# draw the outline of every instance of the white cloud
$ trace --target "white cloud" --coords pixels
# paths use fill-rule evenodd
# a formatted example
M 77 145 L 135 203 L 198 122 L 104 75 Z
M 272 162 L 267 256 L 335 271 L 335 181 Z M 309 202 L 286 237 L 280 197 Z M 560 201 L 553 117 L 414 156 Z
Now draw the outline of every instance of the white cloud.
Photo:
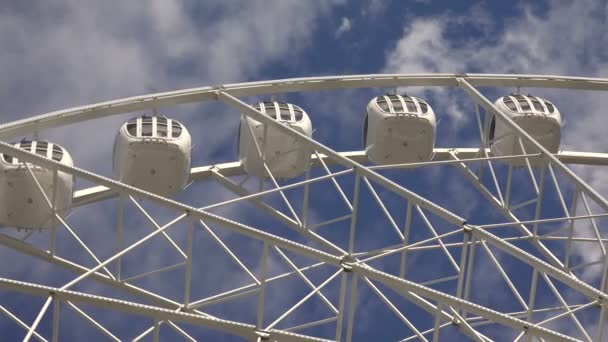
M 349 32 L 352 28 L 352 23 L 350 19 L 346 17 L 342 17 L 341 19 L 341 23 L 340 25 L 334 34 L 335 37 L 338 38 L 342 37 L 345 33 Z

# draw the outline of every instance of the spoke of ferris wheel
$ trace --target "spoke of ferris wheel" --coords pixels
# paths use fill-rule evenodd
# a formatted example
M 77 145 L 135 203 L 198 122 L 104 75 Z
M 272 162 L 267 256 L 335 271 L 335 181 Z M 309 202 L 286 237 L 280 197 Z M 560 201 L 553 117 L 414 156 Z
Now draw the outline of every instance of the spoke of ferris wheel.
M 347 174 L 353 170 L 344 170 L 319 177 L 312 178 L 307 181 L 303 181 L 295 183 L 289 184 L 284 185 L 278 188 L 263 191 L 246 195 L 236 198 L 216 203 L 199 208 L 201 210 L 207 211 L 213 209 L 223 206 L 251 199 L 257 199 L 260 197 L 278 192 L 279 191 L 291 189 L 299 187 L 306 184 L 311 184 L 317 182 L 323 181 L 328 179 L 332 179 L 337 176 Z
M 336 327 L 335 340 L 340 341 L 342 336 L 344 320 L 347 290 L 347 285 L 349 276 L 348 272 L 343 272 L 341 278 L 339 292 L 338 313 L 336 317 Z
M 196 342 L 197 340 L 190 335 L 176 324 L 171 321 L 166 321 L 167 324 L 171 327 L 178 333 L 188 341 L 192 342 Z
M 224 251 L 241 269 L 243 271 L 257 284 L 260 285 L 261 283 L 258 279 L 242 262 L 224 242 L 217 235 L 203 220 L 199 220 L 201 227 L 206 230 L 209 235 L 217 242 Z
M 309 328 L 327 324 L 335 322 L 337 320 L 337 316 L 334 316 L 330 317 L 312 322 L 306 323 L 299 325 L 283 329 L 282 330 L 286 332 L 291 332 Z
M 567 226 L 568 234 L 568 238 L 569 238 L 566 242 L 566 249 L 564 257 L 564 266 L 569 267 L 572 248 L 572 238 L 574 234 L 574 221 L 570 221 Z M 582 191 L 577 187 L 574 192 L 570 209 L 569 214 L 571 216 L 576 214 L 576 209 L 578 205 L 578 200 Z
M 344 271 L 343 269 L 339 269 L 322 283 L 316 287 L 299 301 L 289 309 L 267 326 L 264 330 L 270 330 L 273 328 L 284 319 L 314 295 L 318 293 L 324 287 Z
M 287 255 L 277 247 L 273 245 L 273 248 L 289 267 L 296 272 L 296 273 L 311 289 L 315 289 L 315 285 L 304 275 Z M 321 300 L 326 303 L 329 308 L 334 314 L 338 314 L 338 310 L 324 295 L 320 289 L 317 293 Z
M 46 193 L 43 188 L 38 179 L 31 169 L 30 165 L 24 161 L 23 165 L 26 169 L 29 175 L 32 179 L 36 185 L 38 191 L 43 198 L 51 214 L 54 218 L 59 220 L 60 222 L 78 243 L 95 261 L 99 265 L 101 262 L 97 257 L 61 217 L 57 214 L 55 210 L 55 206 L 50 201 Z M 105 267 L 103 269 L 112 279 L 113 277 L 112 273 Z M 53 173 L 58 173 L 55 169 Z M 54 248 L 54 246 L 51 247 Z
M 315 230 L 319 228 L 344 221 L 349 220 L 352 218 L 352 214 L 348 214 L 341 216 L 337 217 L 308 226 L 307 228 L 310 230 Z
M 416 209 L 424 224 L 427 228 L 431 232 L 433 237 L 437 238 L 436 240 L 440 245 L 442 250 L 454 268 L 456 272 L 460 272 L 460 268 L 451 254 L 445 246 L 441 237 L 437 233 L 433 226 L 430 222 L 427 217 L 418 205 L 415 205 Z
M 401 312 L 373 283 L 366 277 L 361 278 L 373 291 L 388 307 L 403 323 L 423 341 L 428 342 L 428 341 L 420 332 Z
M 353 211 L 353 207 L 342 189 L 337 181 L 335 176 L 334 175 L 331 179 L 332 183 L 339 194 L 341 198 L 347 207 L 351 212 Z M 325 171 L 327 175 L 331 175 L 332 173 L 328 167 L 324 159 L 326 158 L 329 159 L 328 157 L 321 157 L 318 151 L 315 148 L 314 153 L 314 154 L 322 166 Z M 348 174 L 349 173 L 353 170 L 348 170 Z M 333 174 L 336 175 L 336 173 Z
M 389 255 L 410 250 L 416 247 L 432 242 L 436 241 L 443 238 L 462 233 L 462 231 L 458 230 L 447 232 L 430 238 L 413 243 L 409 244 L 405 243 L 401 243 L 397 245 L 391 246 L 384 248 L 378 250 L 355 254 L 358 259 L 355 263 L 368 263 L 373 260 L 385 257 Z M 436 245 L 440 248 L 441 248 L 441 245 Z M 360 258 L 365 257 L 365 260 Z
M 217 182 L 241 197 L 235 199 L 201 208 L 202 210 L 206 210 L 219 207 L 223 205 L 236 203 L 249 199 L 255 205 L 261 208 L 281 222 L 287 225 L 288 227 L 328 248 L 338 254 L 344 254 L 344 251 L 330 241 L 312 231 L 306 230 L 302 230 L 302 225 L 287 216 L 269 205 L 263 202 L 261 198 L 262 194 L 268 194 L 276 192 L 286 188 L 285 186 L 252 194 L 249 194 L 248 190 L 236 184 L 222 175 L 216 172 L 213 173 L 218 175 L 215 178 Z
M 488 158 L 488 152 L 485 146 L 488 146 L 487 137 L 484 133 L 485 130 L 482 126 L 480 113 L 478 104 L 475 108 L 476 119 L 479 131 L 480 137 L 480 151 L 484 158 Z M 494 185 L 496 191 L 498 195 L 498 198 L 503 205 L 504 206 L 509 206 L 503 197 L 501 189 L 497 180 L 496 174 L 490 159 L 485 161 L 490 171 L 491 175 Z M 478 175 L 477 175 L 480 180 L 482 176 L 481 173 L 483 171 L 483 167 L 480 166 Z
M 263 210 L 272 216 L 277 220 L 284 224 L 296 229 L 298 226 L 297 222 L 283 213 L 269 205 L 262 200 L 261 196 L 247 198 L 254 205 Z M 212 170 L 212 177 L 216 182 L 235 194 L 240 198 L 251 195 L 247 189 L 231 180 L 216 170 Z
M 575 325 L 588 341 L 593 341 L 589 335 L 583 326 L 573 312 L 568 307 L 568 303 L 564 299 L 560 292 L 555 286 L 549 277 L 543 272 L 541 274 L 546 283 L 549 287 L 558 300 L 562 305 L 565 309 L 568 314 Z
M 488 201 L 491 204 L 498 210 L 508 219 L 510 219 L 515 222 L 519 222 L 519 219 L 513 214 L 511 210 L 505 208 L 502 204 L 480 181 L 465 164 L 458 164 L 459 168 L 471 183 Z M 531 242 L 547 260 L 551 261 L 552 264 L 558 267 L 563 267 L 563 265 L 559 259 L 541 242 L 535 239 L 534 238 Z M 534 236 L 525 225 L 521 224 L 515 226 L 526 236 Z M 453 159 L 458 159 L 456 154 L 452 153 Z
M 265 296 L 267 276 L 268 260 L 267 261 L 268 255 L 269 247 L 267 242 L 264 242 L 262 251 L 261 262 L 261 276 L 260 290 L 258 294 L 257 313 L 256 326 L 256 330 L 261 330 L 264 323 L 264 316 Z
M 596 223 L 595 218 L 591 217 L 589 220 L 591 224 L 591 226 L 596 237 L 601 251 L 602 251 L 602 255 L 606 255 L 606 250 L 603 243 L 601 243 L 602 238 Z M 581 198 L 582 200 L 588 217 L 593 215 L 592 214 L 592 213 L 586 197 L 585 193 L 581 193 Z
M 28 331 L 23 340 L 23 342 L 28 342 L 31 337 L 42 319 L 52 301 L 57 299 L 56 298 L 53 294 L 47 297 L 47 298 L 35 319 Z
M 108 330 L 102 325 L 89 315 L 80 308 L 74 304 L 69 301 L 66 301 L 67 306 L 91 324 L 98 330 L 108 337 L 109 338 L 115 341 L 120 341 L 120 339 L 118 338 Z
M 549 163 L 548 166 L 549 173 L 551 177 L 551 180 L 557 193 L 560 205 L 564 215 L 569 216 L 570 214 L 567 206 L 566 203 L 565 197 L 563 195 L 561 187 L 558 182 L 557 179 L 553 166 Z
M 27 331 L 28 330 L 30 329 L 30 326 L 25 323 L 7 309 L 4 306 L 0 305 L 0 313 L 1 313 L 6 316 L 12 320 L 20 326 Z M 33 336 L 37 338 L 39 341 L 48 342 L 47 340 L 38 333 L 34 331 Z
M 489 248 L 486 242 L 482 240 L 481 245 L 486 253 L 490 258 L 490 259 L 499 272 L 504 281 L 505 281 L 513 294 L 525 311 L 526 310 L 529 309 L 523 298 L 499 262 Z
M 145 338 L 146 337 L 151 333 L 154 331 L 157 331 L 158 321 L 154 321 L 156 322 L 150 327 L 146 329 L 132 340 L 132 342 L 138 342 Z M 157 342 L 157 340 L 154 340 L 154 342 Z
M 302 205 L 301 209 L 302 225 L 304 229 L 310 230 L 308 221 L 310 201 L 310 186 L 307 182 L 304 186 L 302 198 Z M 306 167 L 305 173 L 305 177 L 304 182 L 310 180 L 311 171 L 312 165 L 310 161 Z
M 187 262 L 184 261 L 179 263 L 153 270 L 126 278 L 119 280 L 121 282 L 132 282 L 138 279 L 144 278 L 153 275 L 185 267 L 187 263 Z
M 389 211 L 387 209 L 383 202 L 378 195 L 376 191 L 368 179 L 364 177 L 363 179 L 366 186 L 369 191 L 376 202 L 380 207 L 383 213 L 389 222 L 391 226 L 401 240 L 405 239 L 404 237 Z
M 53 188 L 51 204 L 51 210 L 56 214 L 52 217 L 50 238 L 49 247 L 50 252 L 54 255 L 56 251 L 57 225 L 56 200 L 58 189 L 58 171 L 54 169 L 53 174 Z
M 539 220 L 541 216 L 541 212 L 543 201 L 542 201 L 545 191 L 545 185 L 546 167 L 541 165 L 540 172 L 540 177 L 539 182 L 540 184 L 536 199 L 537 199 L 535 209 L 534 216 L 534 220 Z M 539 223 L 534 223 L 532 228 L 532 232 L 535 237 L 538 236 Z M 535 176 L 532 174 L 533 178 Z
M 261 287 L 256 283 L 250 283 L 250 284 L 243 286 L 201 299 L 191 303 L 188 307 L 194 309 L 216 304 L 259 292 Z M 266 282 L 268 283 L 291 276 L 295 275 L 297 271 L 291 271 L 267 278 Z M 323 262 L 313 264 L 299 268 L 297 269 L 302 272 L 323 266 L 326 264 Z
M 453 307 L 449 306 L 449 308 L 452 313 L 459 322 L 463 327 L 465 331 L 469 331 L 471 336 L 477 341 L 484 342 L 492 342 L 493 340 L 482 334 L 474 329 Z
M 103 177 L 97 176 L 75 168 L 60 164 L 55 162 L 19 149 L 7 144 L 0 142 L 0 151 L 14 155 L 19 159 L 37 163 L 45 167 L 56 168 L 60 170 L 98 183 L 111 188 L 118 189 L 127 193 L 155 200 L 175 209 L 189 211 L 191 215 L 216 222 L 227 227 L 232 228 L 252 237 L 261 238 L 272 241 L 276 244 L 288 249 L 323 260 L 333 264 L 340 264 L 340 259 L 320 251 L 275 237 L 271 234 L 265 233 L 247 226 L 221 218 L 215 215 L 200 211 L 188 206 L 156 196 L 141 190 L 127 186 Z M 542 270 L 559 271 L 549 265 L 545 264 L 529 254 L 525 254 L 521 256 L 525 261 L 535 263 L 544 269 Z M 559 272 L 553 272 L 553 276 L 568 283 L 569 277 L 564 278 L 564 274 Z M 95 269 L 92 269 L 88 274 L 94 273 Z
M 539 195 L 540 190 L 530 161 L 530 158 L 524 158 L 524 161 L 526 165 L 525 167 L 528 172 L 528 174 L 532 183 L 536 194 Z M 521 135 L 518 135 L 516 138 L 520 148 L 521 148 L 522 152 L 524 155 L 528 154 L 526 151 Z
M 141 213 L 148 222 L 149 224 L 153 226 L 155 230 L 159 230 L 160 228 L 159 224 L 154 220 L 138 201 L 132 196 L 128 196 L 129 199 Z M 184 259 L 187 259 L 187 255 L 177 244 L 166 232 L 162 232 L 161 234 L 173 247 Z

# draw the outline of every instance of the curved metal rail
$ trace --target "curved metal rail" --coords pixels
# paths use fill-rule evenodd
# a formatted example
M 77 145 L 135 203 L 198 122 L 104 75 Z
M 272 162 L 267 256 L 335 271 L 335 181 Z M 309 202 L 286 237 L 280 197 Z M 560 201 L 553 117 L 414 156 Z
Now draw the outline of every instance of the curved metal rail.
M 372 74 L 364 75 L 330 76 L 283 79 L 256 82 L 238 83 L 215 86 L 199 87 L 137 96 L 107 101 L 49 112 L 0 125 L 0 139 L 9 139 L 44 129 L 124 113 L 164 106 L 207 101 L 216 99 L 218 91 L 227 92 L 234 96 L 252 96 L 264 94 L 357 88 L 390 87 L 423 86 L 459 87 L 458 79 L 464 79 L 474 86 L 481 87 L 529 87 L 560 88 L 608 91 L 608 79 L 544 75 L 468 74 Z

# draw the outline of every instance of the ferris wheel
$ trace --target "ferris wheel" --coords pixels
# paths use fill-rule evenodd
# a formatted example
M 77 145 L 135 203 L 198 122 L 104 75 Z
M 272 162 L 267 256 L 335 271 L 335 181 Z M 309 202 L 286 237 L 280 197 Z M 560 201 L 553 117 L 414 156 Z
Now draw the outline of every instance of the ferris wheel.
M 561 149 L 563 119 L 571 114 L 560 110 L 560 99 L 521 93 L 519 88 L 608 91 L 608 79 L 529 75 L 457 74 L 382 74 L 299 78 L 222 85 L 164 92 L 115 100 L 56 111 L 0 125 L 0 240 L 6 264 L 0 277 L 0 321 L 8 339 L 55 341 L 89 338 L 114 340 L 261 341 L 604 341 L 606 324 L 608 257 L 606 250 L 608 202 L 573 171 L 572 165 L 608 166 L 608 154 Z M 37 137 L 33 132 L 125 113 L 136 113 L 118 129 L 113 144 L 112 177 L 81 169 L 66 147 Z M 280 95 L 368 88 L 375 93 L 360 112 L 361 127 L 353 132 L 323 132 L 327 135 L 348 134 L 361 145 L 360 151 L 338 151 L 316 139 L 325 118 L 309 110 L 304 102 L 277 100 Z M 192 150 L 200 133 L 170 114 L 173 105 L 215 101 L 231 108 L 239 129 L 221 133 L 235 137 L 237 149 L 232 162 L 193 166 Z M 460 89 L 471 101 L 468 124 L 474 146 L 444 146 L 437 126 L 443 115 L 430 97 L 409 94 L 409 87 Z M 518 89 L 490 100 L 480 89 Z M 249 104 L 243 97 L 262 99 Z M 8 143 L 33 134 L 34 138 Z

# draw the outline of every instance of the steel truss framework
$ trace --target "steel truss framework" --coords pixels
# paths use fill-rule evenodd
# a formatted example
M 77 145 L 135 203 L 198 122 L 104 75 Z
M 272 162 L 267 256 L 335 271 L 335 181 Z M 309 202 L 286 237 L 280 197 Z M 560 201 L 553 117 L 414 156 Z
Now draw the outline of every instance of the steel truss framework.
M 608 216 L 608 202 L 565 164 L 608 165 L 608 154 L 568 151 L 552 155 L 479 92 L 478 87 L 529 87 L 608 90 L 608 80 L 557 76 L 465 74 L 418 74 L 414 75 L 365 75 L 288 79 L 197 88 L 132 97 L 58 111 L 0 125 L 0 138 L 6 140 L 49 128 L 124 113 L 178 104 L 215 100 L 311 146 L 315 154 L 304 178 L 278 182 L 268 170 L 268 180 L 252 190 L 239 162 L 192 168 L 191 180 L 216 182 L 236 196 L 201 208 L 159 196 L 76 167 L 70 167 L 0 142 L 0 152 L 16 156 L 36 179 L 28 163 L 68 174 L 96 185 L 74 193 L 74 205 L 85 207 L 106 200 L 116 201 L 117 226 L 106 234 L 108 241 L 85 242 L 65 219 L 55 213 L 56 227 L 46 233 L 49 245 L 42 247 L 27 241 L 34 232 L 26 231 L 22 237 L 0 233 L 0 245 L 70 272 L 75 276 L 60 287 L 0 277 L 0 289 L 42 297 L 45 301 L 33 321 L 25 321 L 1 304 L 0 312 L 24 329 L 24 340 L 59 341 L 62 313 L 69 309 L 113 341 L 127 338 L 82 308 L 93 306 L 149 318 L 149 326 L 139 329 L 134 340 L 158 339 L 166 328 L 191 341 L 202 338 L 191 330 L 194 325 L 256 341 L 277 340 L 284 341 L 357 340 L 366 306 L 373 298 L 402 323 L 402 340 L 437 341 L 445 330 L 479 342 L 497 339 L 488 326 L 517 341 L 540 339 L 546 341 L 604 340 L 608 256 L 605 245 L 608 234 L 601 221 Z M 436 149 L 431 162 L 371 167 L 362 151 L 338 152 L 266 116 L 238 98 L 245 96 L 351 88 L 402 87 L 459 87 L 475 102 L 475 118 L 480 134 L 480 148 Z M 392 175 L 399 170 L 446 166 L 456 170 L 503 219 L 499 222 L 478 225 L 411 190 Z M 216 245 L 250 282 L 197 298 L 194 289 L 200 287 L 192 272 L 208 267 L 194 258 L 201 233 Z M 500 116 L 532 150 L 518 156 L 496 157 L 490 154 L 482 112 Z M 121 260 L 156 238 L 178 254 L 181 262 L 126 277 Z M 312 188 L 325 183 L 334 198 L 346 208 L 346 214 L 315 222 L 310 219 Z M 359 243 L 366 230 L 361 226 L 371 202 L 378 207 L 383 224 L 382 234 L 394 236 L 392 242 L 372 247 Z M 475 288 L 489 284 L 479 274 L 482 270 L 495 276 L 508 293 L 496 296 L 508 296 L 518 310 L 507 310 L 489 300 L 476 297 Z M 139 280 L 170 273 L 182 277 L 179 300 L 140 286 Z M 245 203 L 269 217 L 263 227 L 219 214 L 215 210 Z M 215 314 L 212 307 L 253 297 L 253 321 Z M 131 242 L 126 242 L 126 218 L 135 210 L 153 230 Z M 438 270 L 431 278 L 420 280 L 410 260 L 421 253 L 431 253 L 438 260 L 424 265 Z M 58 232 L 65 230 L 88 260 L 58 253 Z M 256 242 L 256 263 L 225 240 L 229 233 Z M 297 299 L 284 307 L 274 309 L 275 286 L 289 279 L 299 284 L 282 287 Z M 593 262 L 576 263 L 573 246 L 582 245 L 599 250 L 599 258 Z M 151 204 L 173 211 L 176 216 L 163 225 L 144 204 Z M 117 296 L 97 295 L 82 284 L 89 281 L 112 290 Z M 399 214 L 384 198 L 388 193 L 401 201 L 406 211 Z M 109 257 L 101 258 L 97 252 L 99 243 L 117 245 Z M 526 159 L 526 168 L 507 167 L 503 162 L 511 158 Z M 339 226 L 346 226 L 342 235 L 324 235 L 322 231 Z M 39 328 L 44 319 L 50 319 L 51 331 L 46 337 Z M 281 263 L 286 271 L 271 273 L 272 261 Z M 301 191 L 300 210 L 295 210 L 294 190 Z M 310 305 L 323 307 L 326 316 L 314 315 Z M 523 181 L 531 198 L 521 199 Z M 183 242 L 175 237 L 175 230 L 185 230 Z M 599 270 L 594 277 L 584 276 L 584 270 Z M 54 201 L 45 196 L 50 210 Z M 593 234 L 579 234 L 583 228 Z

